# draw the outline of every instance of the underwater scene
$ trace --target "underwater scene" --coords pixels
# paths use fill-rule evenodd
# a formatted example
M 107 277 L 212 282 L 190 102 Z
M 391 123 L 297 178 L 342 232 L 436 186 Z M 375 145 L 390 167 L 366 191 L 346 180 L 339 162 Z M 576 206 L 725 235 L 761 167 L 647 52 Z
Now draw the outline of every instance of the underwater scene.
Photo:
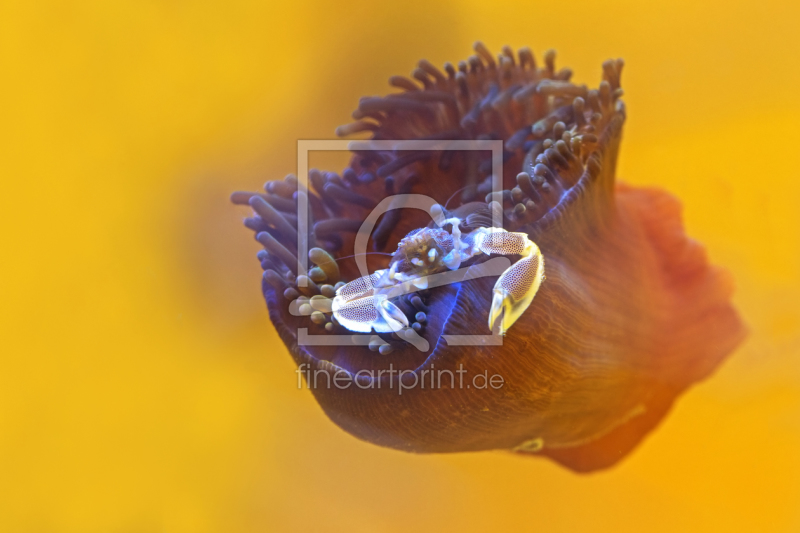
M 800 143 L 798 6 L 788 1 L 654 4 L 626 2 L 554 4 L 455 1 L 398 3 L 262 2 L 8 2 L 3 8 L 0 61 L 5 74 L 4 143 L 3 371 L 0 376 L 0 532 L 223 533 L 319 531 L 800 532 L 800 180 L 794 147 Z

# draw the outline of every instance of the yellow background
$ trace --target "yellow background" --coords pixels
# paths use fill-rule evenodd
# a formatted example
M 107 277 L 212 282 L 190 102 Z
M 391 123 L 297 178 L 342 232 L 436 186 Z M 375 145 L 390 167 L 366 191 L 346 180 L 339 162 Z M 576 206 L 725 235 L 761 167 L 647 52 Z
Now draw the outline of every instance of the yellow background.
M 800 531 L 800 176 L 798 171 L 800 10 L 792 0 L 660 3 L 636 1 L 513 2 L 314 3 L 143 1 L 3 1 L 0 10 L 1 231 L 0 532 L 26 532 L 503 531 Z M 466 58 L 478 38 L 496 52 L 504 44 L 559 51 L 557 65 L 573 67 L 578 82 L 598 83 L 603 59 L 623 56 L 628 120 L 618 174 L 628 182 L 663 186 L 683 199 L 688 232 L 706 244 L 713 260 L 730 268 L 738 281 L 736 303 L 752 332 L 747 342 L 709 379 L 682 397 L 668 419 L 624 463 L 609 471 L 581 477 L 545 460 L 524 459 L 503 453 L 412 456 L 357 441 L 327 420 L 307 390 L 297 390 L 293 364 L 269 323 L 262 299 L 255 243 L 240 222 L 245 210 L 228 205 L 228 194 L 295 171 L 296 139 L 332 138 L 362 95 L 386 93 L 388 76 L 409 73 L 422 56 L 437 64 Z

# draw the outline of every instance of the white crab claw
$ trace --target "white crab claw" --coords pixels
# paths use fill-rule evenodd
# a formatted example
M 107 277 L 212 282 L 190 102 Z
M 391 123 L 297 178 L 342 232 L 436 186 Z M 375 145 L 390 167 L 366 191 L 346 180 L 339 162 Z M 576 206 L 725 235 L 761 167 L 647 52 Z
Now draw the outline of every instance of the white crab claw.
M 540 286 L 544 275 L 544 260 L 537 246 L 526 246 L 526 256 L 506 270 L 498 279 L 493 290 L 493 299 L 489 314 L 488 324 L 491 331 L 504 335 L 530 305 Z
M 409 327 L 408 319 L 402 311 L 394 304 L 390 300 L 386 299 L 387 300 L 380 301 L 377 306 L 379 312 L 384 321 L 386 327 L 388 327 L 388 331 L 379 329 L 378 328 L 385 325 L 378 321 L 372 325 L 377 332 L 397 332 Z
M 350 331 L 368 333 L 372 330 L 373 324 L 380 320 L 380 316 L 376 307 L 373 296 L 358 298 L 344 302 L 337 296 L 333 301 L 332 307 L 333 315 L 339 323 Z
M 496 334 L 504 335 L 513 323 L 508 319 L 510 308 L 509 301 L 509 297 L 506 292 L 501 289 L 494 289 L 493 294 L 493 298 L 489 314 L 488 324 L 491 331 Z

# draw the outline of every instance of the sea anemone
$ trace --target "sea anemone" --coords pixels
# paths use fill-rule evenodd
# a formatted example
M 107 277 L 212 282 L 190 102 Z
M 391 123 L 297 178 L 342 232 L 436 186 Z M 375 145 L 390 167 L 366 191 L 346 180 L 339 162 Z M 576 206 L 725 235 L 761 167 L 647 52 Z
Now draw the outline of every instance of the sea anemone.
M 492 157 L 488 151 L 433 150 L 354 150 L 350 165 L 341 174 L 311 170 L 306 186 L 293 175 L 266 184 L 264 193 L 236 192 L 232 202 L 251 205 L 254 215 L 244 220 L 264 249 L 257 254 L 264 272 L 262 287 L 271 320 L 321 407 L 335 423 L 358 438 L 408 452 L 451 452 L 501 449 L 549 457 L 578 472 L 613 466 L 661 421 L 678 395 L 694 383 L 707 377 L 744 337 L 744 328 L 729 302 L 733 284 L 725 271 L 709 265 L 703 247 L 683 233 L 678 200 L 659 189 L 629 187 L 615 182 L 615 169 L 625 115 L 620 79 L 622 60 L 605 61 L 598 89 L 572 83 L 570 69 L 556 69 L 554 51 L 547 52 L 539 66 L 530 50 L 504 48 L 497 58 L 478 42 L 473 57 L 440 70 L 424 59 L 409 78 L 397 76 L 389 80 L 399 93 L 360 99 L 354 122 L 336 129 L 340 137 L 368 131 L 372 140 L 502 140 L 502 192 L 492 190 Z M 413 193 L 435 198 L 444 213 L 464 220 L 462 231 L 489 226 L 494 215 L 506 231 L 524 234 L 542 250 L 545 277 L 532 303 L 502 338 L 502 345 L 448 343 L 447 336 L 492 334 L 487 324 L 496 274 L 407 293 L 393 300 L 408 330 L 357 337 L 331 315 L 331 301 L 342 284 L 360 278 L 354 242 L 364 220 L 384 197 Z M 369 272 L 395 262 L 399 241 L 419 228 L 432 227 L 431 215 L 419 210 L 399 209 L 383 213 L 370 236 Z M 313 267 L 305 273 L 298 255 L 298 200 L 308 204 L 308 235 L 299 235 Z

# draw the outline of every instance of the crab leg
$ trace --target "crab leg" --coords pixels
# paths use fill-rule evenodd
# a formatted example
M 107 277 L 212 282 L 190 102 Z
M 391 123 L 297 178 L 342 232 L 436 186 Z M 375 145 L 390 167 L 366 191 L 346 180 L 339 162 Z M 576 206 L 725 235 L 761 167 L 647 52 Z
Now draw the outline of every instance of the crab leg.
M 476 239 L 476 246 L 485 254 L 519 255 L 523 257 L 506 270 L 498 279 L 493 290 L 493 298 L 488 321 L 489 328 L 494 332 L 497 327 L 503 336 L 529 306 L 537 292 L 544 276 L 544 259 L 537 245 L 523 233 L 513 233 L 497 228 L 487 228 L 486 233 Z

